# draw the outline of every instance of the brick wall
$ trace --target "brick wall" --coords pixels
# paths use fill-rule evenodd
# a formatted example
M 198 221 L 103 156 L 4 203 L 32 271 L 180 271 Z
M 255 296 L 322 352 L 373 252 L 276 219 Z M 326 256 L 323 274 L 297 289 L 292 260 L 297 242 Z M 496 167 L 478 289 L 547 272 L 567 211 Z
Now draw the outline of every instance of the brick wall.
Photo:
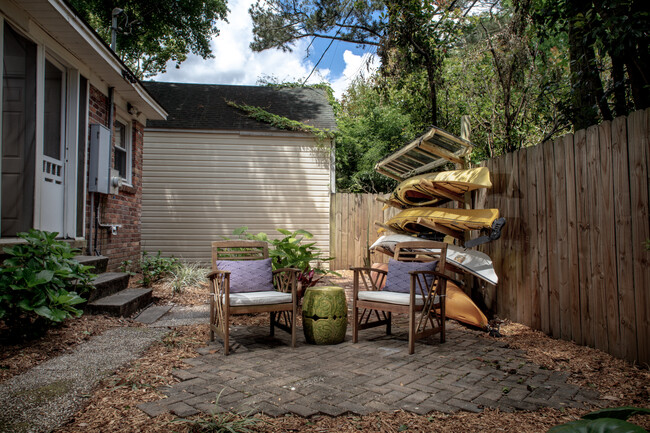
M 124 186 L 120 188 L 119 194 L 95 194 L 95 211 L 99 210 L 99 219 L 102 224 L 120 225 L 116 235 L 112 235 L 109 229 L 97 227 L 95 221 L 91 221 L 91 193 L 88 193 L 86 209 L 86 236 L 90 236 L 90 225 L 93 224 L 91 248 L 98 251 L 103 255 L 109 257 L 108 270 L 117 270 L 122 262 L 126 260 L 137 260 L 140 254 L 141 231 L 142 169 L 142 157 L 144 125 L 134 120 L 131 125 L 132 139 L 132 186 Z M 89 106 L 89 123 L 98 123 L 108 127 L 108 97 L 90 85 Z

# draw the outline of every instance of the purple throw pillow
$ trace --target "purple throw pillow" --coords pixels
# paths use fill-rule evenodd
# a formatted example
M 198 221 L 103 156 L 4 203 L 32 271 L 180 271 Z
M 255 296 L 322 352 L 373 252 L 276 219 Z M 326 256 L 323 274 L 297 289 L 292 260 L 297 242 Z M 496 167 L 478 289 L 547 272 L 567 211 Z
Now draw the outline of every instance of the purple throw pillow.
M 411 277 L 409 272 L 414 271 L 435 271 L 438 263 L 437 261 L 429 262 L 406 262 L 395 260 L 391 258 L 388 265 L 388 272 L 385 286 L 383 290 L 402 293 L 410 293 L 410 287 Z M 431 277 L 427 277 L 427 283 L 431 282 Z
M 273 284 L 271 257 L 263 260 L 244 260 L 240 261 L 230 260 L 217 260 L 216 264 L 217 270 L 230 271 L 230 293 L 243 293 L 248 292 L 271 291 L 275 290 Z

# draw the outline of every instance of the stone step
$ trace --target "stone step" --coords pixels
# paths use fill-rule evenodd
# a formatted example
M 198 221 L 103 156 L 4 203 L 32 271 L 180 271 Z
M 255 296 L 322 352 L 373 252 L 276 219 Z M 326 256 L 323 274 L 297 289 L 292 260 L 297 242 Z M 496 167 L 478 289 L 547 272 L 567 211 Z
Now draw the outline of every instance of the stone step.
M 108 265 L 109 258 L 104 256 L 90 256 L 80 255 L 73 258 L 81 264 L 88 266 L 92 266 L 94 268 L 93 273 L 100 274 L 105 273 Z
M 107 314 L 122 317 L 129 317 L 139 310 L 145 307 L 151 303 L 152 289 L 125 289 L 114 294 L 94 301 L 87 304 L 86 311 L 90 313 L 94 313 Z
M 128 273 L 116 272 L 107 272 L 98 275 L 93 281 L 93 285 L 95 288 L 88 293 L 88 302 L 92 302 L 101 298 L 112 295 L 127 288 L 128 286 L 130 277 Z

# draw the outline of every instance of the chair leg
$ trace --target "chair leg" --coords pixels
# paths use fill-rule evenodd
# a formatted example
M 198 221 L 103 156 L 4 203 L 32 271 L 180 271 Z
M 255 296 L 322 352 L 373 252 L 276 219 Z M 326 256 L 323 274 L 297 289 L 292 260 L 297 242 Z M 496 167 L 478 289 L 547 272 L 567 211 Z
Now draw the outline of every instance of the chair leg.
M 291 347 L 294 348 L 296 347 L 296 312 L 292 313 L 291 324 Z
M 229 315 L 225 315 L 225 320 L 222 326 L 223 326 L 223 334 L 224 352 L 225 356 L 229 356 Z
M 391 335 L 392 333 L 392 313 L 390 312 L 387 313 L 387 318 L 386 333 L 387 335 Z
M 214 300 L 212 296 L 210 299 L 210 321 L 209 332 L 210 342 L 214 342 L 215 336 L 214 330 L 213 326 L 215 325 L 215 309 Z
M 359 313 L 358 309 L 355 304 L 353 307 L 353 323 L 352 338 L 352 342 L 357 344 L 358 340 L 358 335 L 359 317 Z
M 270 336 L 273 337 L 275 333 L 274 332 L 275 327 L 276 313 L 274 312 L 270 312 Z
M 409 314 L 409 322 L 408 339 L 408 343 L 409 355 L 413 354 L 414 352 L 415 329 L 415 310 L 413 306 L 414 305 L 410 305 Z

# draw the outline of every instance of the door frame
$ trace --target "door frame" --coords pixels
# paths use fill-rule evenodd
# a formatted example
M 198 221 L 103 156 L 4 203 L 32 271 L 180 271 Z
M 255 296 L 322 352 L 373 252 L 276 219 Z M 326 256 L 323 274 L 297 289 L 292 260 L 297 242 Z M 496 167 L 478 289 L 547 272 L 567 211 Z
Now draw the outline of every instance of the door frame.
M 43 172 L 39 169 L 43 164 L 44 131 L 45 63 L 46 59 L 64 71 L 65 98 L 62 113 L 63 118 L 62 125 L 64 129 L 62 137 L 64 144 L 62 148 L 62 159 L 64 163 L 64 192 L 63 215 L 63 229 L 59 237 L 78 239 L 76 226 L 77 218 L 86 218 L 77 215 L 77 184 L 80 175 L 85 177 L 85 173 L 77 173 L 78 169 L 79 123 L 79 104 L 87 104 L 87 101 L 79 101 L 79 94 L 80 72 L 71 66 L 55 53 L 47 49 L 42 41 L 27 34 L 18 26 L 12 26 L 12 29 L 36 44 L 36 108 L 35 119 L 36 123 L 35 136 L 34 205 L 33 228 L 41 228 L 41 207 Z M 4 28 L 7 20 L 0 16 L 0 66 L 4 61 Z M 0 120 L 2 116 L 3 86 L 3 68 L 0 67 Z M 2 122 L 0 121 L 0 138 L 2 131 Z M 2 199 L 0 187 L 0 203 Z M 0 163 L 0 176 L 2 168 Z

